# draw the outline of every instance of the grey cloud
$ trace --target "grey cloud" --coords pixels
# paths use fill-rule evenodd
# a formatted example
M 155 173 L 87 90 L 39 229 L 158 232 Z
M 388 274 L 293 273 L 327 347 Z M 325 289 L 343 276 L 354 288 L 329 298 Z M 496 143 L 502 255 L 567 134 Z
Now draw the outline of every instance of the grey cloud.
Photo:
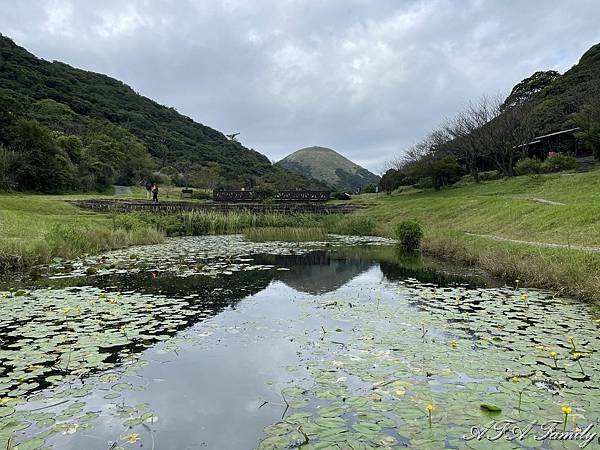
M 402 1 L 334 0 L 322 2 L 303 0 L 222 1 L 180 0 L 89 1 L 85 0 L 0 0 L 0 31 L 43 58 L 61 60 L 72 65 L 109 74 L 126 82 L 139 92 L 222 131 L 240 131 L 243 142 L 277 160 L 296 149 L 310 145 L 329 146 L 373 170 L 380 172 L 388 161 L 470 100 L 484 94 L 506 94 L 515 83 L 539 69 L 567 70 L 587 48 L 599 41 L 596 20 L 600 15 L 600 4 L 593 0 L 562 1 L 554 0 L 460 0 Z

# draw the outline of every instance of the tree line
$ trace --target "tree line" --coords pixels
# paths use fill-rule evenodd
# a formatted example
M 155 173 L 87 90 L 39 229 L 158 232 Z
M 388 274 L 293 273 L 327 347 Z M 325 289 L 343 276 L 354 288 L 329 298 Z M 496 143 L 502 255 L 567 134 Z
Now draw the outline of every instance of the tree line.
M 573 167 L 573 160 L 566 155 L 557 155 L 557 159 L 544 165 L 537 161 L 530 161 L 526 144 L 545 131 L 546 123 L 558 124 L 565 128 L 580 128 L 576 133 L 577 139 L 594 154 L 596 159 L 600 159 L 600 80 L 585 80 L 585 96 L 574 98 L 561 92 L 562 95 L 546 95 L 560 76 L 556 71 L 536 73 L 515 86 L 507 99 L 484 96 L 470 103 L 457 114 L 432 131 L 415 145 L 405 149 L 400 157 L 391 163 L 391 168 L 382 176 L 381 189 L 390 192 L 401 186 L 416 185 L 440 189 L 456 182 L 466 175 L 476 182 L 489 178 L 514 176 L 535 166 L 539 170 L 553 171 Z

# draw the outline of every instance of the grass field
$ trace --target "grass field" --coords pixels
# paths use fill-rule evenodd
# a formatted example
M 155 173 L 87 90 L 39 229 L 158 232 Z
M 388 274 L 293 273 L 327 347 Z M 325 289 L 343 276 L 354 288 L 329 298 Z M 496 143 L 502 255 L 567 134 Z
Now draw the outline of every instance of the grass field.
M 391 194 L 368 194 L 356 200 L 371 205 L 364 213 L 374 219 L 377 225 L 376 233 L 390 237 L 395 223 L 405 219 L 417 219 L 425 228 L 424 249 L 430 254 L 457 261 L 476 265 L 508 280 L 519 279 L 531 285 L 550 288 L 586 299 L 600 299 L 600 254 L 575 250 L 546 248 L 511 242 L 501 242 L 475 235 L 484 235 L 524 241 L 567 245 L 600 246 L 600 170 L 585 173 L 551 174 L 534 177 L 525 176 L 476 184 L 468 183 L 437 192 L 407 189 Z
M 70 258 L 85 253 L 91 253 L 138 244 L 160 242 L 164 236 L 153 228 L 129 230 L 114 227 L 111 216 L 85 212 L 64 201 L 73 198 L 81 198 L 86 196 L 53 196 L 18 194 L 0 194 L 0 269 L 20 268 L 40 263 L 45 263 L 56 257 Z

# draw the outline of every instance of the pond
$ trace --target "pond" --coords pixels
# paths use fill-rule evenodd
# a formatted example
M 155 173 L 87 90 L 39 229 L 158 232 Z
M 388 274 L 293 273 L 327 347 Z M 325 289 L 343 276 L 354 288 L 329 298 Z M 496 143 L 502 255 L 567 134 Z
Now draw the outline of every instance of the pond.
M 240 236 L 177 238 L 164 244 L 128 249 L 73 261 L 58 261 L 25 277 L 0 281 L 0 448 L 33 449 L 230 449 L 507 448 L 577 448 L 589 441 L 598 444 L 595 429 L 600 411 L 598 357 L 600 312 L 595 307 L 547 292 L 504 283 L 435 262 L 402 258 L 391 240 L 332 236 L 328 243 L 249 243 Z M 571 440 L 541 439 L 548 428 L 561 432 L 583 430 Z M 489 441 L 500 432 L 484 429 L 493 423 L 507 431 L 500 439 Z M 521 427 L 522 435 L 514 439 L 515 426 Z

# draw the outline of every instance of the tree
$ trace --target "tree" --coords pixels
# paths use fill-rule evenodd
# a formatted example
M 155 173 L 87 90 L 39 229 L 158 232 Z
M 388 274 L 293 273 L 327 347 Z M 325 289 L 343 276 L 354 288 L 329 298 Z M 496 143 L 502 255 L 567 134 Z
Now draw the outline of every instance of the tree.
M 127 185 L 136 184 L 140 182 L 151 175 L 155 167 L 155 164 L 144 146 L 140 143 L 132 143 L 127 150 L 127 157 L 121 170 L 119 178 L 119 182 Z
M 0 191 L 11 191 L 17 187 L 16 173 L 20 163 L 20 157 L 15 151 L 7 149 L 0 145 Z
M 10 146 L 19 155 L 20 163 L 16 171 L 16 180 L 20 189 L 27 189 L 44 192 L 59 192 L 65 190 L 73 190 L 76 185 L 76 174 L 75 169 L 67 153 L 59 147 L 50 131 L 34 120 L 18 119 L 9 131 L 9 138 Z
M 596 83 L 594 87 L 593 94 L 589 96 L 587 104 L 583 105 L 578 112 L 572 115 L 571 120 L 574 125 L 580 128 L 576 136 L 583 141 L 588 148 L 592 151 L 596 159 L 600 159 L 600 83 Z
M 435 190 L 439 190 L 444 187 L 452 184 L 459 180 L 462 173 L 462 169 L 453 155 L 438 155 L 433 153 L 428 155 L 415 164 L 412 170 L 413 176 L 421 178 L 430 178 Z
M 495 118 L 484 127 L 482 137 L 487 138 L 488 142 L 483 145 L 486 151 L 485 156 L 499 172 L 506 176 L 514 176 L 514 166 L 517 160 L 523 156 L 523 152 L 526 147 L 525 145 L 532 140 L 535 134 L 532 119 L 532 105 L 529 103 L 518 104 L 504 109 L 502 104 L 498 98 L 492 108 L 498 112 Z
M 488 97 L 483 96 L 476 102 L 472 102 L 452 120 L 448 121 L 444 127 L 444 134 L 451 138 L 445 143 L 445 147 L 455 155 L 464 161 L 468 171 L 475 181 L 479 183 L 479 167 L 482 160 L 489 151 L 487 147 L 490 143 L 490 130 L 484 126 L 499 115 L 499 110 L 495 107 L 496 103 Z
M 531 76 L 523 80 L 514 87 L 509 95 L 502 104 L 502 109 L 524 104 L 530 100 L 535 95 L 553 83 L 558 78 L 562 75 L 555 71 L 538 71 Z

